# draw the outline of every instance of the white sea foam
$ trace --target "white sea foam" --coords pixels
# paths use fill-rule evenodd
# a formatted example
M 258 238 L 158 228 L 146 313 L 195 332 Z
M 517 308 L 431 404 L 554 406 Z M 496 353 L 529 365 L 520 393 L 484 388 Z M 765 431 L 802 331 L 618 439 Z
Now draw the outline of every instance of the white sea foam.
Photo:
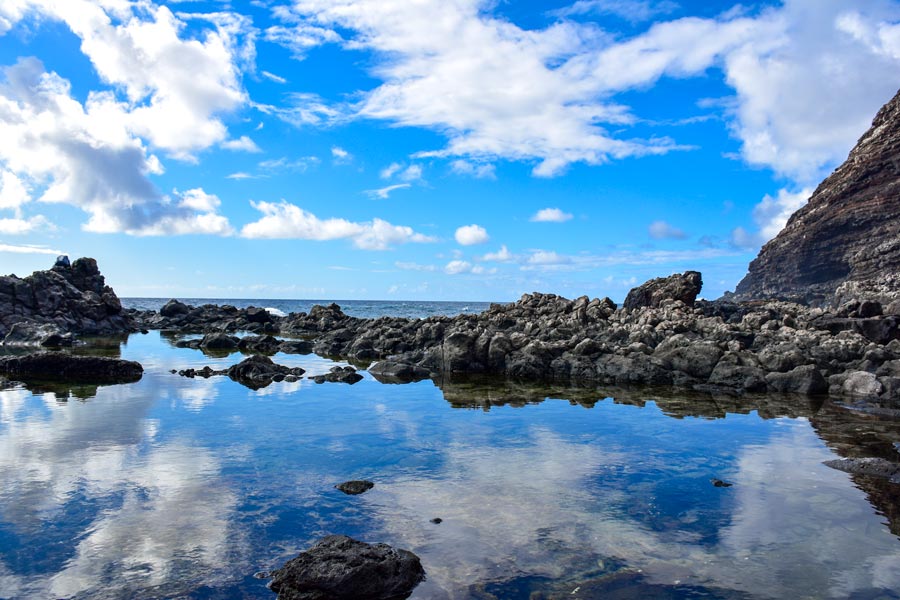
M 285 312 L 273 307 L 265 307 L 264 310 L 266 310 L 270 315 L 278 317 L 284 317 L 288 315 Z

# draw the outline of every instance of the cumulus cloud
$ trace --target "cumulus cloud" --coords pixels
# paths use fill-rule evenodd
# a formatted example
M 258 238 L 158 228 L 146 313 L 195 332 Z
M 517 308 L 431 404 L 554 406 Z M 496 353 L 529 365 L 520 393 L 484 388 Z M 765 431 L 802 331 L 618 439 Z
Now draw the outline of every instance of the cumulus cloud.
M 506 245 L 502 245 L 500 249 L 496 252 L 483 255 L 480 260 L 487 262 L 510 262 L 516 260 L 517 257 L 509 251 Z
M 241 236 L 247 238 L 284 239 L 300 239 L 322 241 L 341 239 L 350 239 L 357 248 L 369 250 L 386 250 L 397 244 L 434 242 L 434 238 L 416 232 L 410 227 L 393 225 L 386 221 L 376 218 L 369 222 L 355 222 L 337 218 L 321 219 L 315 215 L 295 205 L 283 201 L 278 203 L 262 202 L 251 202 L 252 206 L 264 215 L 260 220 L 246 225 L 241 229 Z
M 258 153 L 262 151 L 253 140 L 245 135 L 237 139 L 225 140 L 219 145 L 224 149 L 232 151 L 240 151 L 254 153 Z
M 460 260 L 452 260 L 444 268 L 444 272 L 449 275 L 456 275 L 469 273 L 479 275 L 496 273 L 497 269 L 488 269 L 480 265 L 474 265 L 468 261 Z
M 2 69 L 3 79 L 0 88 L 0 167 L 3 172 L 1 197 L 5 208 L 19 209 L 22 203 L 30 199 L 27 188 L 35 188 L 34 199 L 44 202 L 73 204 L 91 215 L 84 230 L 106 233 L 121 232 L 138 235 L 194 233 L 229 234 L 231 230 L 226 218 L 212 211 L 197 211 L 181 200 L 162 194 L 148 177 L 162 172 L 162 165 L 123 124 L 128 110 L 109 93 L 90 93 L 84 105 L 72 97 L 69 82 L 54 73 L 47 73 L 39 60 L 29 57 Z
M 547 208 L 537 211 L 530 219 L 531 222 L 552 222 L 561 223 L 572 219 L 573 215 L 565 212 L 558 208 Z
M 476 224 L 464 226 L 458 228 L 455 233 L 455 239 L 460 245 L 467 246 L 485 243 L 490 239 L 489 236 L 484 228 Z
M 662 239 L 677 239 L 679 240 L 687 238 L 687 234 L 682 230 L 673 226 L 665 221 L 657 220 L 650 224 L 648 228 L 648 232 L 651 238 L 659 240 Z
M 732 243 L 736 246 L 749 249 L 755 249 L 772 239 L 783 229 L 791 215 L 806 204 L 813 191 L 811 187 L 797 192 L 791 192 L 785 189 L 780 190 L 777 196 L 766 195 L 761 202 L 754 207 L 753 214 L 753 219 L 758 228 L 757 232 L 751 232 L 740 226 L 732 232 Z

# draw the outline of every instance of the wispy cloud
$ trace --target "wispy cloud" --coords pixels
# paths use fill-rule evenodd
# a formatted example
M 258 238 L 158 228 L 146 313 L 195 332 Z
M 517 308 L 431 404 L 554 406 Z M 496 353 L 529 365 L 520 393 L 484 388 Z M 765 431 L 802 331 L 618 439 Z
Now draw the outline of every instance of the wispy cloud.
M 411 188 L 411 183 L 402 183 L 400 184 L 396 184 L 373 190 L 368 190 L 365 192 L 369 197 L 379 199 L 388 199 L 391 193 L 397 190 Z
M 65 254 L 65 252 L 48 248 L 44 246 L 30 245 L 13 245 L 0 243 L 0 252 L 23 254 L 32 254 L 55 255 Z

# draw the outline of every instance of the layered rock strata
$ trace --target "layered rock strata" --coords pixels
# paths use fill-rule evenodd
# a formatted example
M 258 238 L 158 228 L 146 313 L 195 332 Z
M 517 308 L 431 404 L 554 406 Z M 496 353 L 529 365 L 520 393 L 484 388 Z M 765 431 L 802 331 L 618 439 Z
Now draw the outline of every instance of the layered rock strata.
M 900 297 L 900 92 L 876 116 L 871 127 L 862 137 L 845 162 L 820 184 L 808 202 L 791 217 L 783 230 L 762 248 L 758 256 L 749 266 L 749 273 L 738 285 L 732 300 L 751 300 L 763 298 L 782 298 L 818 305 L 843 302 L 848 299 L 874 299 L 886 304 Z

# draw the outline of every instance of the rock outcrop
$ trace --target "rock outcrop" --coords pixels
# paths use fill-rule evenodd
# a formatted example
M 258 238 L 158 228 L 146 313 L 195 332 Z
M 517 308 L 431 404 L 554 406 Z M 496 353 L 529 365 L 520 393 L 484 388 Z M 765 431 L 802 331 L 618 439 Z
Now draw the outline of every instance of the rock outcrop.
M 274 363 L 271 359 L 263 355 L 253 355 L 226 369 L 220 370 L 215 370 L 208 366 L 201 369 L 186 369 L 178 371 L 179 375 L 190 378 L 198 377 L 207 378 L 214 376 L 226 376 L 246 387 L 255 390 L 266 387 L 274 382 L 286 381 L 295 382 L 304 374 L 305 370 L 299 367 L 288 367 Z
M 369 544 L 341 535 L 331 535 L 321 539 L 314 546 L 271 573 L 272 578 L 269 587 L 278 594 L 278 600 L 399 600 L 408 597 L 416 586 L 425 579 L 425 572 L 418 557 L 410 551 L 392 548 L 386 544 Z
M 20 278 L 14 275 L 0 276 L 0 340 L 11 345 L 38 345 L 49 346 L 72 345 L 71 334 L 104 335 L 135 331 L 135 324 L 131 317 L 123 311 L 120 301 L 111 287 L 107 286 L 93 258 L 81 258 L 71 263 L 67 257 L 61 255 L 51 269 Z
M 871 128 L 862 137 L 845 162 L 817 188 L 807 204 L 796 212 L 778 235 L 764 246 L 730 299 L 743 301 L 765 298 L 789 299 L 815 305 L 838 304 L 845 300 L 875 299 L 885 304 L 900 297 L 900 92 L 876 116 Z
M 138 362 L 105 357 L 72 355 L 60 352 L 40 352 L 26 355 L 0 357 L 0 373 L 12 379 L 26 381 L 61 381 L 69 383 L 130 383 L 142 379 L 143 367 Z

